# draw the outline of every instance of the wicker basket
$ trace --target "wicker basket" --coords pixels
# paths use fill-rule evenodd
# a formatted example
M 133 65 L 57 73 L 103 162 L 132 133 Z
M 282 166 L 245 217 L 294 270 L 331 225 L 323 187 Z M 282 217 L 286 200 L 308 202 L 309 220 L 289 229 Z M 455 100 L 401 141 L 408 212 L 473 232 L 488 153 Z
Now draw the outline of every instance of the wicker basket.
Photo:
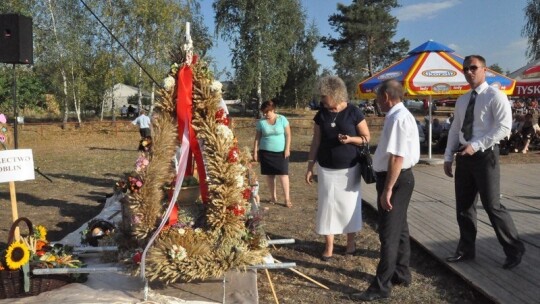
M 23 284 L 24 276 L 22 270 L 2 270 L 0 273 L 0 299 L 22 297 L 38 295 L 43 292 L 52 290 L 58 288 L 75 281 L 70 275 L 41 275 L 40 276 L 30 275 L 30 287 L 28 292 L 24 292 L 24 282 Z M 21 217 L 12 224 L 8 237 L 8 246 L 13 242 L 15 229 L 16 229 L 21 221 L 25 222 L 28 228 L 29 235 L 33 235 L 33 227 L 31 222 L 27 218 Z

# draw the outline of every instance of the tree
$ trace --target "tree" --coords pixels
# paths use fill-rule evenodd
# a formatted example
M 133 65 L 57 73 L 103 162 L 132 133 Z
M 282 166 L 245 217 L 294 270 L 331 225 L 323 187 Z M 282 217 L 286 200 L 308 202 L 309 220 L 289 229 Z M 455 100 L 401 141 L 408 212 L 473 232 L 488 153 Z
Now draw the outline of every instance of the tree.
M 530 61 L 534 61 L 540 58 L 540 0 L 528 0 L 527 4 L 524 10 L 525 12 L 526 23 L 522 30 L 522 36 L 528 38 L 528 45 L 526 55 L 530 60 Z
M 337 73 L 346 83 L 350 93 L 354 94 L 358 81 L 366 77 L 372 76 L 377 71 L 406 55 L 409 45 L 408 40 L 402 39 L 396 42 L 390 40 L 395 36 L 398 20 L 390 14 L 390 9 L 398 7 L 397 0 L 353 0 L 350 6 L 338 3 L 337 8 L 340 13 L 330 16 L 329 23 L 339 34 L 338 39 L 330 36 L 322 38 L 323 44 L 332 51 Z
M 496 63 L 491 65 L 490 64 L 489 69 L 490 69 L 495 72 L 500 73 L 498 74 L 503 74 L 503 69 Z
M 286 82 L 280 93 L 280 103 L 298 108 L 301 106 L 306 106 L 313 97 L 313 91 L 316 81 L 319 65 L 313 55 L 314 50 L 319 42 L 318 30 L 313 22 L 309 28 L 302 33 L 302 37 L 295 43 L 291 51 L 291 61 Z
M 221 37 L 230 43 L 232 54 L 232 65 L 235 70 L 236 82 L 240 97 L 244 100 L 249 100 L 254 92 L 258 106 L 265 99 L 274 98 L 284 84 L 286 80 L 290 62 L 290 52 L 295 43 L 302 35 L 303 24 L 300 0 L 240 0 L 236 1 L 224 0 L 215 0 L 213 7 L 215 11 L 216 33 L 221 33 Z

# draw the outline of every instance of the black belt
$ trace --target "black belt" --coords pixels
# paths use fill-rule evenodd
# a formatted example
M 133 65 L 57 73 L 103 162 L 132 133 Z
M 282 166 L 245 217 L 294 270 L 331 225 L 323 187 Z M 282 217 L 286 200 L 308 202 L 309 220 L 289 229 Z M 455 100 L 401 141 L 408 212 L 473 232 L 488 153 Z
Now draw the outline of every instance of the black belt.
M 490 151 L 494 149 L 494 148 L 498 148 L 499 146 L 499 144 L 496 144 L 486 149 L 484 149 L 484 153 L 486 151 Z M 462 144 L 462 148 L 463 147 L 467 144 Z M 460 149 L 458 152 L 461 151 Z
M 494 148 L 498 148 L 499 146 L 499 144 L 496 144 L 484 150 L 485 151 L 490 151 L 494 149 Z
M 382 176 L 387 175 L 387 171 L 383 171 L 379 172 L 375 172 L 377 176 Z M 403 173 L 411 170 L 412 168 L 413 167 L 408 167 L 410 168 L 403 169 L 399 172 Z

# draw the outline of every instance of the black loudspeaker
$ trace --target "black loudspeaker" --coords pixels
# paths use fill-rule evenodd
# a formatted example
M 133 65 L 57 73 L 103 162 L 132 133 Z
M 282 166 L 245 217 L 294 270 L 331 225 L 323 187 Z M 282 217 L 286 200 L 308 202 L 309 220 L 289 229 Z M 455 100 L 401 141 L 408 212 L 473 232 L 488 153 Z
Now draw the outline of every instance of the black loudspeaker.
M 6 63 L 23 64 L 33 64 L 33 46 L 32 23 L 32 18 L 15 14 L 2 14 L 0 17 L 0 62 Z

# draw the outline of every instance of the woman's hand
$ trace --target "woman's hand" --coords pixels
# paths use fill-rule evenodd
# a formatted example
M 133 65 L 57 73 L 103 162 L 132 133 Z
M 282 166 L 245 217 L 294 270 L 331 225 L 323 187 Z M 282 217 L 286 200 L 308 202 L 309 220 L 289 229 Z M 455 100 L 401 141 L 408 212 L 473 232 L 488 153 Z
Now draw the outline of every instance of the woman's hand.
M 345 144 L 349 143 L 350 139 L 350 137 L 348 135 L 338 134 L 338 139 L 340 143 Z
M 258 154 L 255 150 L 253 153 L 253 160 L 254 162 L 258 162 L 259 161 L 258 158 Z
M 312 169 L 308 169 L 305 175 L 305 180 L 308 185 L 311 185 L 313 181 L 313 171 Z
M 287 158 L 289 158 L 290 154 L 290 150 L 289 149 L 285 149 L 284 153 L 284 157 Z

